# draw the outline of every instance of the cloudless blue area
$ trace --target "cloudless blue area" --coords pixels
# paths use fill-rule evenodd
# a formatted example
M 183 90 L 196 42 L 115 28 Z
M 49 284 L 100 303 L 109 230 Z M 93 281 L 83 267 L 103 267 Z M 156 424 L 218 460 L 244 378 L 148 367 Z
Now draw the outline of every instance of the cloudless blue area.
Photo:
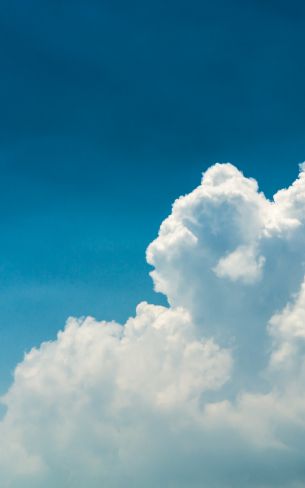
M 271 196 L 277 188 L 288 185 L 297 175 L 299 163 L 305 159 L 305 3 L 301 0 L 216 0 L 212 1 L 154 0 L 138 1 L 0 0 L 0 139 L 0 207 L 1 221 L 0 260 L 0 391 L 8 386 L 14 366 L 30 348 L 54 337 L 69 315 L 93 315 L 100 319 L 115 319 L 122 321 L 134 312 L 136 304 L 143 299 L 156 303 L 165 303 L 164 299 L 153 292 L 144 250 L 156 234 L 160 223 L 169 213 L 173 199 L 199 185 L 202 171 L 215 161 L 231 161 L 259 181 L 261 189 Z

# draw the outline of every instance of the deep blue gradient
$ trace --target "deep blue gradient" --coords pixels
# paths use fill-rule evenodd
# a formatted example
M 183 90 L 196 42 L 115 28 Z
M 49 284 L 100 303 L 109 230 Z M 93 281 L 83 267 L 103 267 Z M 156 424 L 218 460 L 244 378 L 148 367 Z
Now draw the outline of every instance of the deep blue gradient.
M 10 383 L 10 373 L 27 349 L 53 337 L 69 315 L 94 315 L 98 318 L 124 320 L 142 299 L 165 303 L 163 298 L 153 293 L 144 254 L 146 246 L 155 237 L 161 220 L 169 213 L 172 200 L 199 184 L 202 170 L 215 161 L 231 161 L 260 182 L 261 189 L 271 196 L 277 188 L 288 185 L 297 175 L 297 164 L 305 159 L 305 5 L 303 1 L 264 0 L 166 1 L 109 1 L 12 0 L 0 2 L 0 96 L 1 102 L 0 131 L 0 205 L 1 221 L 0 260 L 0 390 Z

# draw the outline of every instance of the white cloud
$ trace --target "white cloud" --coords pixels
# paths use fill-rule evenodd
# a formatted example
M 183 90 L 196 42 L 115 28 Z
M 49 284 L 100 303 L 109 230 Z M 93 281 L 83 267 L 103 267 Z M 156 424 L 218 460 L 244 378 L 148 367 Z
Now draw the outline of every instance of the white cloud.
M 214 269 L 213 269 L 217 276 L 222 278 L 227 277 L 233 281 L 241 280 L 247 283 L 252 283 L 260 279 L 262 274 L 262 270 L 265 260 L 265 258 L 261 256 L 257 257 L 255 250 L 251 247 L 241 246 L 229 254 L 221 258 L 220 259 Z
M 267 488 L 272 487 L 298 488 L 305 486 L 305 279 L 305 179 L 303 166 L 299 178 L 290 188 L 279 191 L 271 202 L 258 192 L 256 181 L 244 177 L 234 166 L 216 164 L 205 173 L 200 187 L 175 202 L 170 216 L 162 223 L 158 237 L 147 249 L 147 261 L 154 266 L 152 274 L 156 289 L 167 295 L 169 308 L 141 303 L 135 316 L 122 325 L 97 321 L 89 317 L 83 320 L 70 319 L 55 341 L 45 343 L 29 352 L 15 370 L 14 382 L 3 399 L 8 411 L 0 425 L 0 486 L 16 488 L 23 487 L 162 487 Z
M 131 461 L 137 470 L 138 457 L 146 449 L 154 430 L 160 428 L 159 423 L 173 415 L 182 420 L 182 416 L 191 417 L 195 408 L 204 398 L 205 392 L 220 388 L 229 378 L 231 366 L 231 356 L 229 352 L 221 349 L 211 340 L 202 341 L 197 338 L 189 313 L 182 309 L 169 309 L 143 303 L 138 306 L 136 318 L 130 318 L 124 326 L 113 323 L 99 323 L 90 317 L 82 321 L 70 318 L 64 331 L 59 333 L 56 341 L 42 344 L 39 349 L 33 349 L 16 369 L 14 382 L 5 399 L 9 411 L 2 427 L 7 442 L 2 446 L 5 463 L 3 470 L 7 468 L 7 451 L 11 452 L 11 464 L 8 475 L 20 473 L 20 486 L 25 486 L 27 471 L 34 472 L 34 478 L 30 477 L 29 485 L 33 486 L 37 475 L 38 483 L 54 483 L 53 474 L 63 472 L 60 483 L 64 484 L 68 478 L 72 486 L 96 479 L 107 480 L 107 487 L 113 483 L 113 463 L 128 476 L 128 466 Z M 116 465 L 121 459 L 122 467 Z M 19 452 L 20 445 L 24 451 Z
M 298 294 L 293 302 L 288 304 L 280 313 L 276 313 L 271 319 L 269 325 L 269 332 L 273 340 L 273 349 L 271 357 L 271 364 L 272 368 L 279 369 L 282 373 L 282 369 L 293 368 L 293 378 L 305 374 L 305 281 L 304 281 Z

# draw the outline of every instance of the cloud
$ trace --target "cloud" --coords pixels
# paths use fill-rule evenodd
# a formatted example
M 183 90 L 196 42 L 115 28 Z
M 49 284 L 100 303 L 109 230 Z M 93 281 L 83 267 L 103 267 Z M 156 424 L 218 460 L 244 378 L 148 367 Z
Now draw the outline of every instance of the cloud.
M 257 183 L 252 179 L 247 178 L 231 164 L 216 164 L 204 174 L 201 185 L 188 195 L 181 197 L 174 203 L 171 215 L 162 223 L 157 239 L 151 243 L 147 251 L 147 261 L 155 267 L 151 273 L 156 289 L 167 296 L 170 306 L 181 306 L 189 310 L 195 322 L 205 335 L 212 336 L 220 343 L 234 345 L 239 374 L 244 376 L 245 388 L 249 382 L 249 375 L 258 379 L 258 373 L 267 361 L 266 352 L 269 346 L 269 338 L 266 332 L 266 325 L 273 314 L 285 306 L 293 293 L 297 293 L 304 278 L 304 216 L 300 208 L 305 209 L 305 180 L 303 168 L 298 179 L 291 187 L 276 194 L 273 201 L 269 201 L 258 189 Z
M 233 252 L 220 259 L 213 270 L 218 277 L 227 277 L 233 281 L 241 280 L 248 284 L 259 280 L 262 274 L 262 270 L 265 260 L 261 255 L 258 259 L 252 247 L 246 247 L 240 246 Z
M 171 214 L 161 225 L 158 237 L 148 247 L 147 260 L 154 268 L 151 273 L 155 288 L 167 296 L 170 306 L 164 307 L 140 303 L 135 315 L 123 325 L 113 322 L 99 322 L 90 317 L 83 319 L 70 318 L 55 340 L 30 351 L 16 368 L 13 383 L 3 399 L 7 412 L 0 425 L 0 485 L 13 488 L 26 487 L 162 487 L 267 488 L 271 487 L 296 488 L 305 486 L 305 269 L 305 168 L 301 165 L 299 178 L 287 189 L 279 191 L 271 202 L 259 191 L 256 181 L 245 177 L 232 164 L 216 164 L 205 173 L 199 187 L 174 203 Z

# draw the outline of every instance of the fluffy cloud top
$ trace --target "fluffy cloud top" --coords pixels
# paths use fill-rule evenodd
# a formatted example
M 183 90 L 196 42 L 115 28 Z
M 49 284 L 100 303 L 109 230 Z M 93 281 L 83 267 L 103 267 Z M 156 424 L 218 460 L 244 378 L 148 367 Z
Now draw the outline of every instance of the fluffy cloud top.
M 9 487 L 150 487 L 268 488 L 273 487 L 297 488 L 305 486 L 305 269 L 305 168 L 301 165 L 299 178 L 287 189 L 279 191 L 270 202 L 258 189 L 257 182 L 246 177 L 231 164 L 216 164 L 205 173 L 200 186 L 174 203 L 171 215 L 162 223 L 158 236 L 147 249 L 147 260 L 155 268 L 151 273 L 156 290 L 166 294 L 169 304 L 168 308 L 142 303 L 137 308 L 136 315 L 124 324 L 99 322 L 89 317 L 83 320 L 70 319 L 55 341 L 45 343 L 29 352 L 16 368 L 13 384 L 2 400 L 8 410 L 0 425 L 0 486 Z

